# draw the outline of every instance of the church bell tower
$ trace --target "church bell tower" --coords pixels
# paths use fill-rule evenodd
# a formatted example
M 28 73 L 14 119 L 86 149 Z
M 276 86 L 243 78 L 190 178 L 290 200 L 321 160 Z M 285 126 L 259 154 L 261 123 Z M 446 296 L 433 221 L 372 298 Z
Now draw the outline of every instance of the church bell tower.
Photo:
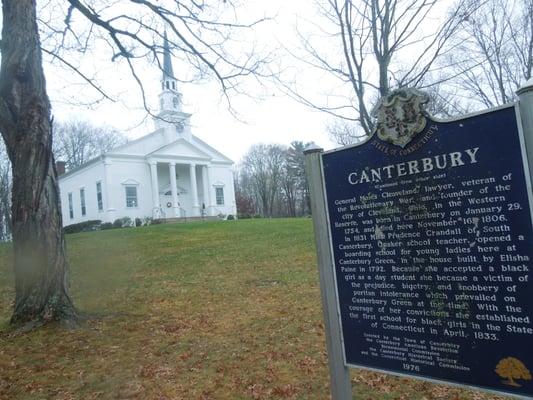
M 182 111 L 182 95 L 178 89 L 178 82 L 174 75 L 169 43 L 165 31 L 164 36 L 163 51 L 163 74 L 161 82 L 161 91 L 159 95 L 159 112 L 155 119 L 155 125 L 157 130 L 163 128 L 166 141 L 171 142 L 181 137 L 189 140 L 191 136 L 189 120 L 191 115 Z

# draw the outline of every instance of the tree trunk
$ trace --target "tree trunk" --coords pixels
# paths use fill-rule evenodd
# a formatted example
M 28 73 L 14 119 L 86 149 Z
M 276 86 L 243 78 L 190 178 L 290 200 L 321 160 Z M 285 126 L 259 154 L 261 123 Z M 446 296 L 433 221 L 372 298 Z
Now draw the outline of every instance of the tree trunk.
M 68 265 L 66 261 L 58 185 L 52 152 L 52 134 L 51 107 L 47 96 L 36 17 L 36 0 L 2 0 L 3 22 L 1 49 L 2 56 L 0 74 L 0 128 L 12 165 L 13 178 L 12 199 L 12 226 L 13 230 L 15 286 L 16 292 L 14 311 L 11 320 L 14 325 L 37 326 L 52 321 L 76 321 L 77 315 L 69 294 Z
M 507 384 L 511 386 L 517 387 L 521 387 L 521 385 L 516 382 L 511 375 L 509 378 L 508 376 L 508 381 L 506 381 Z

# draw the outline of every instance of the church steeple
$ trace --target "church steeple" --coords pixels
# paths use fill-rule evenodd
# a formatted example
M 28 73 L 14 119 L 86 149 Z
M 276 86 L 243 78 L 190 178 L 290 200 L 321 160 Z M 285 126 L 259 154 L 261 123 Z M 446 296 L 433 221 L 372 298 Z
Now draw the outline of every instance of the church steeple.
M 172 60 L 169 43 L 167 37 L 166 31 L 164 32 L 163 53 L 163 71 L 161 84 L 162 90 L 159 96 L 160 100 L 160 111 L 163 112 L 167 111 L 168 112 L 181 111 L 182 97 L 178 90 L 178 83 L 176 78 L 175 78 L 172 64 Z
M 178 89 L 178 82 L 175 77 L 172 64 L 172 60 L 169 41 L 165 30 L 163 38 L 163 58 L 161 88 L 162 89 L 159 95 L 159 103 L 160 109 L 155 121 L 156 129 L 163 128 L 166 142 L 170 142 L 179 137 L 190 139 L 191 134 L 189 123 L 190 114 L 183 112 L 182 107 L 182 96 Z
M 163 58 L 163 79 L 168 78 L 175 79 L 174 76 L 171 56 L 170 49 L 167 37 L 166 30 L 164 33 L 164 42 L 163 47 L 164 51 Z
M 177 93 L 177 95 L 181 97 L 177 89 L 177 81 L 174 75 L 171 55 L 169 43 L 167 37 L 166 31 L 164 32 L 163 53 L 163 65 L 162 88 L 163 92 L 167 90 Z

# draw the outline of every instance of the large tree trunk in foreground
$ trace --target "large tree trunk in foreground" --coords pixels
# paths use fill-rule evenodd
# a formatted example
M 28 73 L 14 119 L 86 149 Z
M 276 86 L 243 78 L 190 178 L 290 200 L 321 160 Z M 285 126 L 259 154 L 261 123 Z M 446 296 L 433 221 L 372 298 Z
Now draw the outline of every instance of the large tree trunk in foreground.
M 36 0 L 2 0 L 3 22 L 1 49 L 0 92 L 0 129 L 6 144 L 13 171 L 12 218 L 14 249 L 14 266 L 16 293 L 14 312 L 11 320 L 13 324 L 31 327 L 53 321 L 75 321 L 76 313 L 69 294 L 68 267 L 65 256 L 65 246 L 60 209 L 60 202 L 57 179 L 52 153 L 52 125 L 43 69 L 36 17 Z

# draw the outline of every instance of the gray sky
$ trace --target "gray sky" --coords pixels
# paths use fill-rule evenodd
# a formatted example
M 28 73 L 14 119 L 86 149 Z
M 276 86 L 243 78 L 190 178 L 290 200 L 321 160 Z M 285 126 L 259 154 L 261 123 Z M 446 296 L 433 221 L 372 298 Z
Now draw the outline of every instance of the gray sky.
M 251 95 L 232 97 L 233 106 L 239 115 L 237 119 L 229 113 L 216 82 L 183 84 L 181 88 L 184 102 L 184 111 L 192 113 L 193 133 L 237 162 L 254 142 L 289 144 L 292 140 L 313 141 L 326 148 L 331 148 L 335 145 L 330 141 L 326 132 L 326 124 L 330 118 L 323 114 L 312 110 L 281 94 L 270 85 L 262 89 L 251 84 L 247 91 Z M 54 67 L 46 67 L 48 87 L 56 120 L 64 120 L 70 118 L 80 118 L 88 120 L 96 125 L 106 124 L 117 128 L 133 139 L 153 131 L 152 117 L 146 118 L 146 113 L 142 107 L 139 91 L 130 75 L 124 67 L 93 54 L 89 62 L 80 66 L 97 71 L 98 81 L 113 93 L 120 93 L 120 103 L 105 102 L 91 107 L 70 104 L 82 102 L 89 97 L 90 89 L 64 71 Z M 280 41 L 285 45 L 295 44 L 294 25 L 297 12 L 299 18 L 312 18 L 315 11 L 312 0 L 271 0 L 267 2 L 259 0 L 250 0 L 246 2 L 250 15 L 276 15 L 276 19 L 257 31 L 257 39 L 265 44 L 277 45 Z M 148 102 L 150 106 L 156 109 L 160 85 L 159 81 L 161 73 L 156 67 L 141 66 L 139 70 L 143 78 Z M 174 62 L 174 71 L 179 75 L 179 66 Z M 308 85 L 318 85 L 318 80 L 311 80 Z M 264 100 L 253 100 L 261 94 Z

